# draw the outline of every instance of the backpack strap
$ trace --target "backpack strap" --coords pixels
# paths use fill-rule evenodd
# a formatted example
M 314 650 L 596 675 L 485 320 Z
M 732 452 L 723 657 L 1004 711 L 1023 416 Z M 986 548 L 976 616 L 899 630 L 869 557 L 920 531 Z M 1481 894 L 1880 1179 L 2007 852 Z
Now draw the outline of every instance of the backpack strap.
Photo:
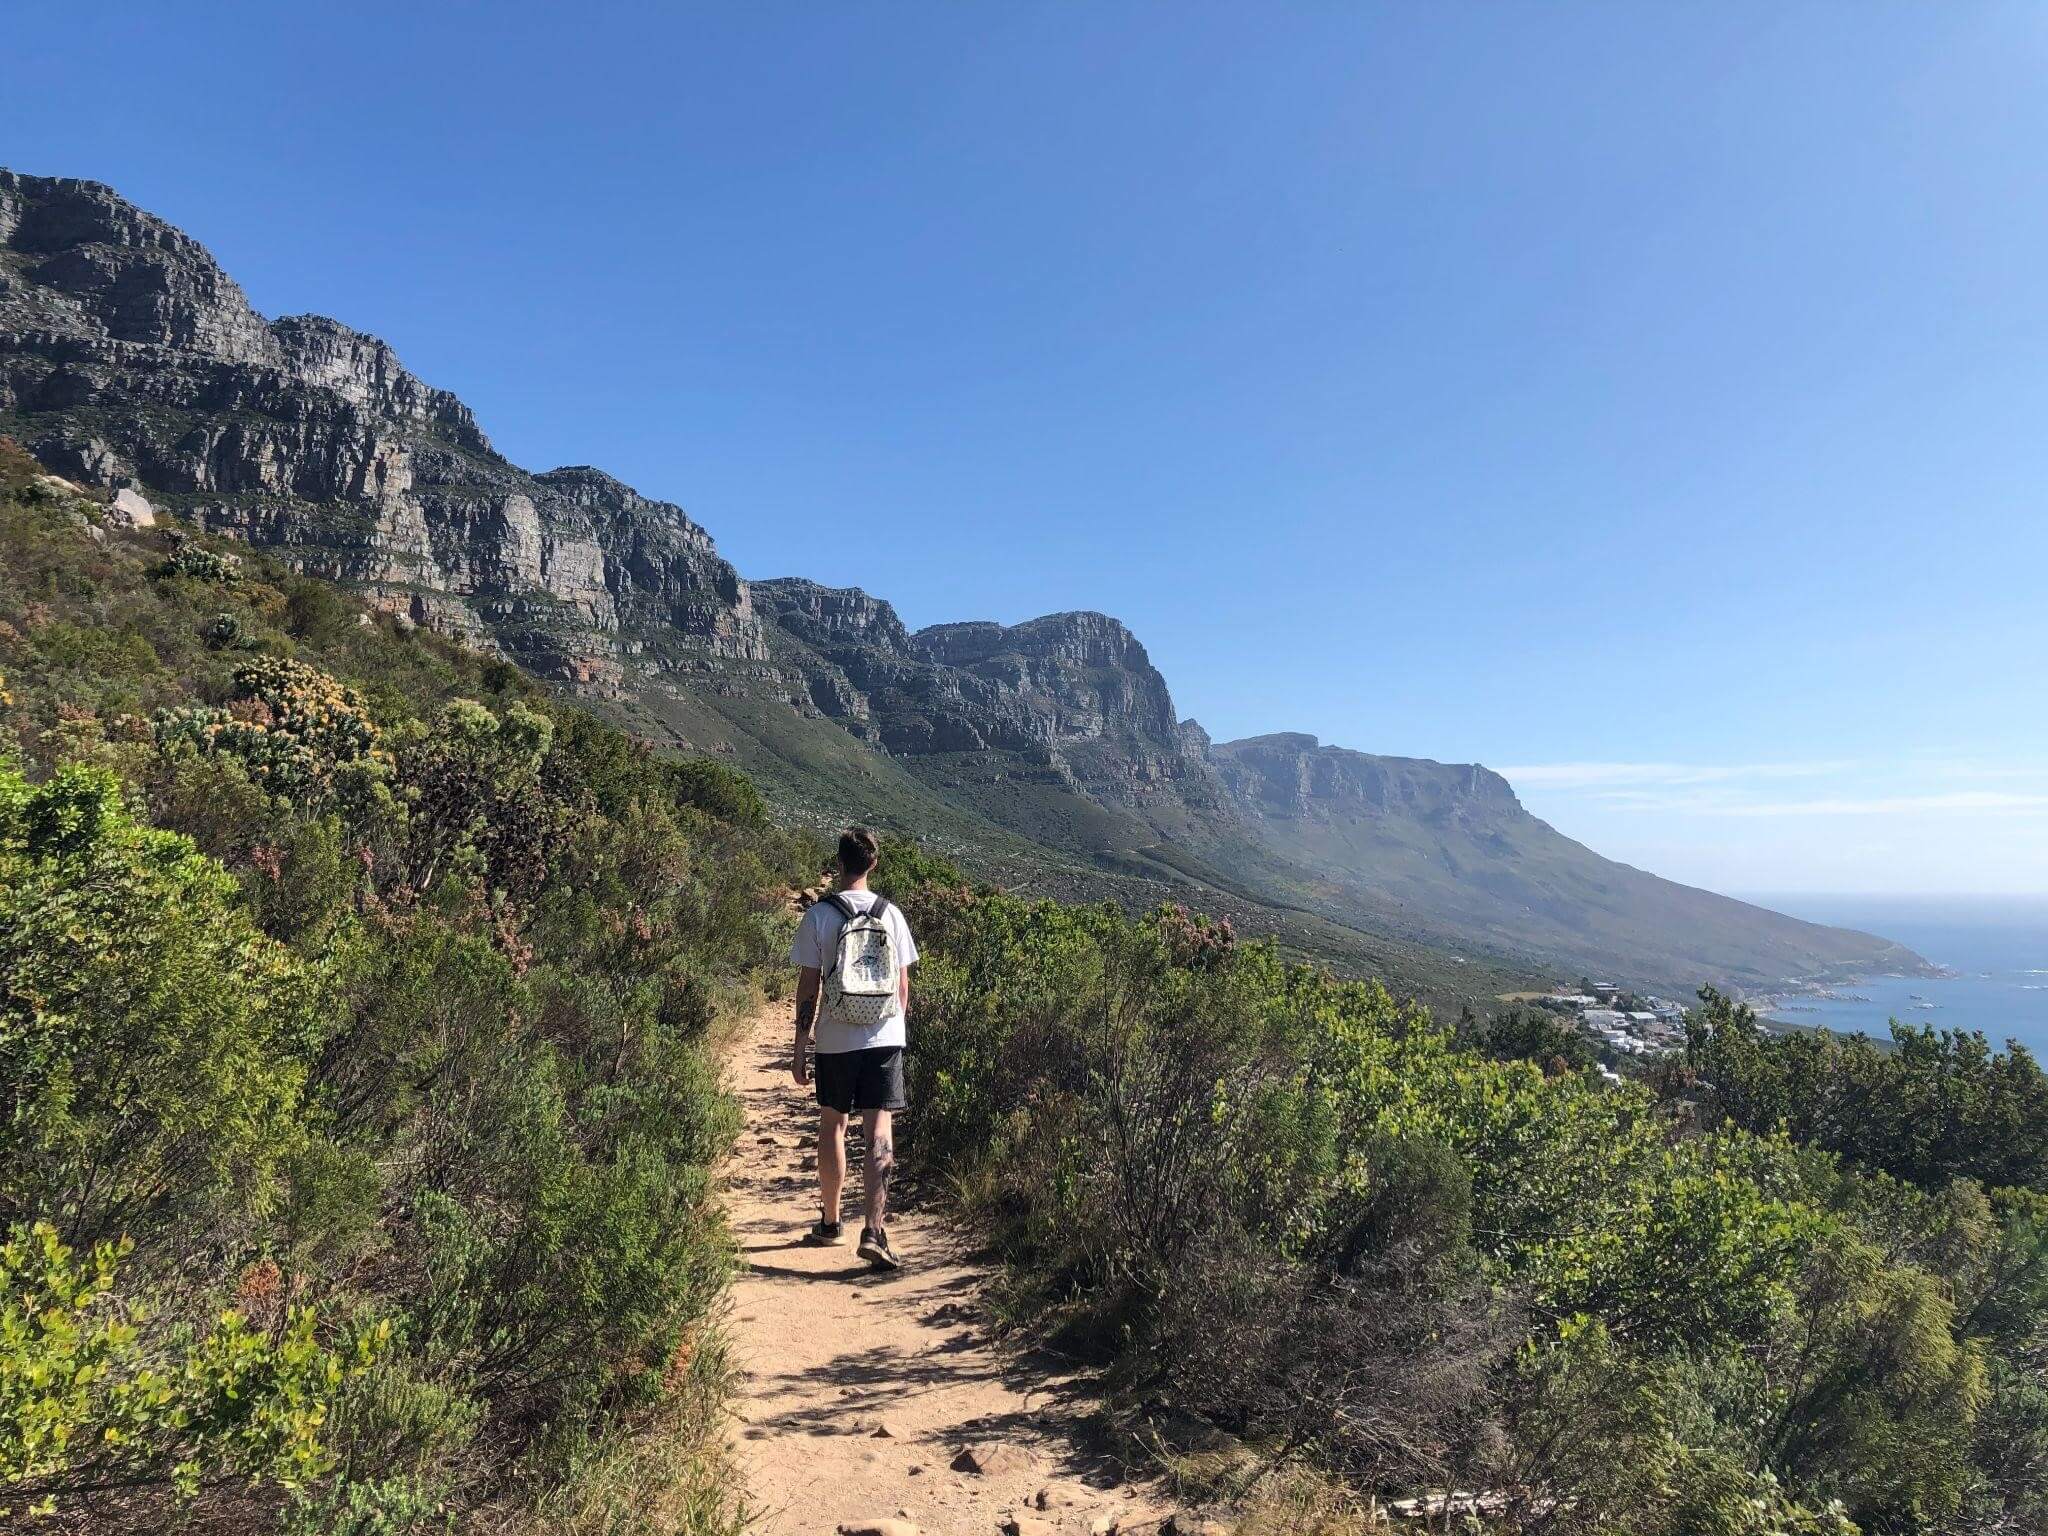
M 889 908 L 889 902 L 876 893 L 872 905 L 863 912 L 853 906 L 841 892 L 828 891 L 819 900 L 829 905 L 843 917 L 841 927 L 834 935 L 832 943 L 832 957 L 828 965 L 822 969 L 829 973 L 837 970 L 839 948 L 843 945 L 846 929 L 856 917 L 864 915 L 882 919 Z
M 829 906 L 841 916 L 842 922 L 839 929 L 834 932 L 831 943 L 831 954 L 820 971 L 828 975 L 837 968 L 839 951 L 843 942 L 845 930 L 855 915 L 854 909 L 840 893 L 827 891 L 820 899 L 820 904 Z
M 890 904 L 886 898 L 874 893 L 874 901 L 864 912 L 855 908 L 840 892 L 827 892 L 819 900 L 830 905 L 848 922 L 857 916 L 865 915 L 881 918 L 890 910 Z

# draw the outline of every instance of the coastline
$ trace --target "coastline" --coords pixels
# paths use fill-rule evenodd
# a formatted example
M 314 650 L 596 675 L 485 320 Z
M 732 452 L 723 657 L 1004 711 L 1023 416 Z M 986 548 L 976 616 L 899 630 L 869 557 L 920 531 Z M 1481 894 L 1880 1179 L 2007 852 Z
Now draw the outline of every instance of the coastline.
M 1925 898 L 1844 896 L 1770 899 L 1780 911 L 1891 936 L 1931 960 L 1927 972 L 1889 967 L 1855 977 L 1808 975 L 1743 997 L 1770 1026 L 1780 1029 L 1824 1028 L 1841 1035 L 1861 1034 L 1888 1043 L 1890 1023 L 1983 1035 L 1995 1050 L 2015 1044 L 2048 1056 L 2048 898 Z

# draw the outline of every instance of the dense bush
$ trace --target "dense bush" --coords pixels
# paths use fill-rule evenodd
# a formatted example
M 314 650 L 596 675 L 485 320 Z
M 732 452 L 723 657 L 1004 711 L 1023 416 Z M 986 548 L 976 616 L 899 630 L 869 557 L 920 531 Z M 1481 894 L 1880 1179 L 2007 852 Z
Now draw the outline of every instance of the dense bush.
M 1110 909 L 1021 902 L 930 873 L 895 888 L 928 941 L 913 1004 L 913 1159 L 953 1176 L 1010 1262 L 1010 1305 L 1025 1324 L 1105 1360 L 1125 1403 L 1183 1449 L 1226 1429 L 1268 1466 L 1302 1458 L 1374 1495 L 1461 1489 L 1470 1517 L 1498 1531 L 1689 1533 L 2023 1531 L 2047 1521 L 2048 1273 L 2039 1196 L 1985 1188 L 1923 1153 L 1924 1118 L 1901 1115 L 1891 1156 L 1863 1161 L 1929 1173 L 1924 1189 L 1871 1171 L 1761 1115 L 1724 1126 L 1692 1096 L 1608 1085 L 1561 1062 L 1539 1020 L 1462 1036 L 1370 985 L 1333 981 L 1173 908 L 1136 921 Z M 1971 1123 L 1987 1173 L 2010 1171 L 2027 1135 L 1999 1118 L 2000 1086 Z
M 0 1082 L 7 1112 L 0 1148 L 0 1215 L 10 1222 L 49 1221 L 72 1243 L 93 1244 L 126 1236 L 188 1252 L 242 1244 L 276 1201 L 280 1174 L 300 1138 L 299 1104 L 324 1013 L 318 972 L 260 934 L 236 902 L 233 878 L 181 837 L 135 825 L 106 772 L 71 767 L 37 788 L 0 763 Z
M 233 903 L 234 881 L 183 838 L 135 825 L 105 772 L 69 768 L 38 788 L 0 762 L 0 1079 L 7 1096 L 0 1159 L 0 1465 L 1 1500 L 48 1511 L 97 1490 L 168 1488 L 188 1496 L 232 1476 L 299 1488 L 327 1466 L 318 1433 L 343 1380 L 340 1360 L 314 1339 L 314 1314 L 299 1308 L 266 1331 L 229 1309 L 198 1333 L 187 1326 L 180 1290 L 231 1302 L 231 1259 L 259 1245 L 300 1146 L 305 1071 L 318 1046 L 318 973 L 260 933 Z M 117 1254 L 134 1255 L 142 1284 L 116 1289 Z
M 94 1494 L 167 1489 L 187 1500 L 209 1485 L 236 1479 L 301 1491 L 332 1466 L 320 1434 L 350 1364 L 315 1341 L 313 1312 L 296 1309 L 272 1335 L 256 1329 L 239 1310 L 223 1310 L 204 1333 L 159 1327 L 148 1309 L 116 1294 L 117 1246 L 102 1242 L 82 1262 L 48 1223 L 14 1227 L 0 1249 L 0 1489 L 0 1517 L 50 1515 Z M 358 1370 L 382 1341 L 382 1335 L 358 1336 L 350 1359 Z
M 2048 1190 L 2048 1078 L 2022 1044 L 1996 1053 L 1982 1032 L 1959 1033 L 1893 1024 L 1889 1049 L 1861 1034 L 1846 1037 L 1819 1030 L 1767 1032 L 1749 1009 L 1708 988 L 1689 1025 L 1682 1092 L 1699 1083 L 1711 1111 L 1752 1129 L 1785 1126 L 1797 1140 L 1839 1153 L 1855 1163 L 1934 1189 L 1963 1176 L 1991 1186 Z
M 500 1524 L 673 1519 L 703 1529 L 730 1515 L 712 1473 L 719 1354 L 706 1331 L 730 1262 L 710 1180 L 736 1124 L 707 1053 L 706 1032 L 785 945 L 779 891 L 808 870 L 809 843 L 774 831 L 752 786 L 724 766 L 673 762 L 542 693 L 508 665 L 373 619 L 328 588 L 203 543 L 145 534 L 93 541 L 61 509 L 0 495 L 0 717 L 16 759 L 0 776 L 0 1196 L 10 1280 L 0 1328 L 0 1471 L 22 1504 L 55 1499 L 55 1519 L 171 1529 L 199 1516 L 310 1531 L 436 1530 L 488 1507 Z M 683 1500 L 629 1486 L 657 1475 L 694 1490 Z

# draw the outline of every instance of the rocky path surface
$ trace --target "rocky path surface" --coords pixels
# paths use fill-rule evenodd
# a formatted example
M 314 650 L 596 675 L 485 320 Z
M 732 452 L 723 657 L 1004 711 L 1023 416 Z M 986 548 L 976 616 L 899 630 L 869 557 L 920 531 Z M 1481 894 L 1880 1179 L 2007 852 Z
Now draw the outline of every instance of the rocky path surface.
M 937 1212 L 913 1207 L 891 1213 L 890 1238 L 910 1263 L 899 1273 L 874 1272 L 847 1247 L 813 1247 L 802 1240 L 815 1215 L 814 1103 L 787 1075 L 788 1020 L 781 1008 L 755 1018 L 733 1052 L 729 1071 L 748 1121 L 727 1177 L 727 1209 L 747 1265 L 734 1286 L 731 1326 L 741 1376 L 736 1395 L 736 1451 L 748 1485 L 754 1531 L 767 1536 L 812 1536 L 877 1529 L 892 1536 L 913 1525 L 926 1533 L 1021 1531 L 1022 1536 L 1137 1530 L 1168 1511 L 1158 1490 L 1085 1449 L 1083 1422 L 1092 1405 L 1088 1381 L 1054 1363 L 1007 1350 L 990 1341 L 980 1298 L 987 1273 Z M 850 1236 L 859 1232 L 859 1146 L 854 1136 L 846 1211 Z

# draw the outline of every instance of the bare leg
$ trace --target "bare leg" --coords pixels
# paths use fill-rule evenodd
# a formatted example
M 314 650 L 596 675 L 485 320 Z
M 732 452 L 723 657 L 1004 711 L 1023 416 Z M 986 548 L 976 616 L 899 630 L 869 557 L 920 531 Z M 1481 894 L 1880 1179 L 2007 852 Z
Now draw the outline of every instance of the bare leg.
M 828 1223 L 837 1223 L 840 1218 L 841 1193 L 846 1169 L 845 1135 L 847 1116 L 839 1111 L 820 1106 L 817 1161 L 821 1196 L 821 1218 Z
M 893 1170 L 892 1112 L 885 1109 L 866 1110 L 866 1156 L 863 1182 L 866 1226 L 877 1233 L 883 1230 L 890 1177 Z

